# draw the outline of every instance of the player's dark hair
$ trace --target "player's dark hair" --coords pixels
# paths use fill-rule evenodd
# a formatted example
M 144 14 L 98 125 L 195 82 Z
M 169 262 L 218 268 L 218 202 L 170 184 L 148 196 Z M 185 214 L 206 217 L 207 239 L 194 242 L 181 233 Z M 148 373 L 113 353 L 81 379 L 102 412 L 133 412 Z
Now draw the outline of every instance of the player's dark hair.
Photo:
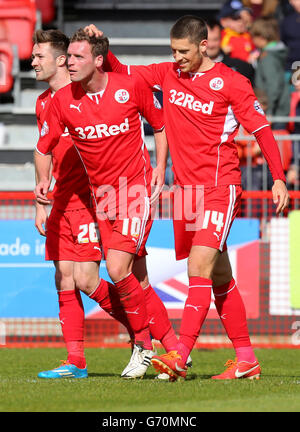
M 62 55 L 67 55 L 67 52 L 69 44 L 69 38 L 63 33 L 59 30 L 54 29 L 46 30 L 42 30 L 40 29 L 34 32 L 33 39 L 33 43 L 38 44 L 49 43 L 56 53 L 57 56 Z
M 190 42 L 198 44 L 203 40 L 207 38 L 208 33 L 207 28 L 205 21 L 201 18 L 196 16 L 190 15 L 185 15 L 177 20 L 171 29 L 170 34 L 171 39 L 183 39 L 188 38 Z
M 91 46 L 91 50 L 93 57 L 96 57 L 100 55 L 105 59 L 107 55 L 109 47 L 109 41 L 107 37 L 101 36 L 103 37 L 90 36 L 81 28 L 80 27 L 73 35 L 70 39 L 70 43 L 83 41 L 87 41 Z

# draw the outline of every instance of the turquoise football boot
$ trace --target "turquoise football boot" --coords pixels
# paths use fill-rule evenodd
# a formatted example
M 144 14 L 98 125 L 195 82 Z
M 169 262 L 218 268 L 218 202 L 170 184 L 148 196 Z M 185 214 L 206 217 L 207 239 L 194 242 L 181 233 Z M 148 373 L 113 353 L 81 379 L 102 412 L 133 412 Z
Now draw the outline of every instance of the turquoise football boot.
M 71 364 L 67 361 L 62 361 L 62 365 L 52 370 L 44 371 L 39 373 L 38 376 L 39 378 L 50 379 L 71 378 L 87 378 L 88 376 L 87 368 L 81 369 Z

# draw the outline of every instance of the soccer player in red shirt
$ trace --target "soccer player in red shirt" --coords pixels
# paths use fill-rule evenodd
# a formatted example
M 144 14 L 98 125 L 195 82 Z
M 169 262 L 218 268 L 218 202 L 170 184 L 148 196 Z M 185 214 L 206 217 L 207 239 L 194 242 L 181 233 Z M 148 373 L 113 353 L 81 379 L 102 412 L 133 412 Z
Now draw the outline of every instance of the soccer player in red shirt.
M 50 161 L 48 153 L 54 151 L 63 132 L 67 128 L 88 174 L 94 200 L 97 205 L 97 213 L 102 245 L 105 253 L 108 272 L 114 282 L 131 328 L 135 336 L 135 348 L 131 364 L 123 372 L 122 376 L 131 378 L 132 363 L 136 363 L 136 357 L 143 355 L 141 367 L 147 368 L 153 353 L 150 337 L 146 304 L 150 303 L 151 312 L 156 308 L 156 317 L 160 325 L 155 327 L 156 335 L 151 325 L 151 334 L 161 341 L 168 352 L 177 340 L 169 321 L 164 306 L 149 284 L 145 262 L 145 245 L 151 226 L 149 199 L 151 190 L 151 182 L 160 188 L 164 182 L 164 176 L 167 153 L 167 147 L 161 110 L 155 105 L 152 93 L 142 81 L 115 74 L 104 73 L 101 68 L 108 45 L 107 38 L 91 41 L 81 29 L 73 36 L 68 52 L 68 67 L 73 83 L 64 87 L 56 93 L 42 127 L 36 155 L 36 165 L 39 182 L 36 189 L 37 197 L 42 200 L 47 200 Z M 155 135 L 157 147 L 157 167 L 152 170 L 148 153 L 143 141 L 141 117 L 140 113 L 145 116 L 157 131 Z M 96 300 L 103 296 L 101 283 L 90 296 Z M 139 274 L 139 281 L 135 275 Z
M 207 55 L 207 26 L 201 18 L 192 16 L 183 16 L 171 28 L 171 46 L 175 63 L 169 62 L 144 66 L 123 66 L 112 54 L 108 54 L 106 67 L 119 72 L 142 76 L 154 92 L 158 89 L 163 90 L 165 127 L 172 160 L 176 186 L 174 194 L 175 206 L 173 217 L 176 255 L 177 259 L 188 258 L 189 290 L 183 313 L 178 346 L 172 353 L 152 357 L 152 362 L 157 369 L 170 375 L 172 380 L 186 375 L 185 361 L 193 347 L 209 309 L 213 289 L 216 307 L 226 331 L 235 348 L 237 361 L 231 362 L 224 373 L 213 377 L 215 379 L 260 378 L 260 366 L 254 354 L 249 336 L 244 305 L 232 275 L 226 243 L 230 228 L 240 206 L 241 194 L 241 177 L 237 149 L 234 141 L 240 122 L 249 132 L 254 134 L 268 163 L 274 182 L 272 190 L 277 214 L 287 207 L 289 199 L 278 149 L 269 124 L 255 96 L 249 81 L 244 77 L 221 63 L 214 63 Z M 186 213 L 183 203 L 188 194 L 194 197 L 188 208 L 191 214 Z M 194 219 L 191 211 L 197 206 Z M 102 33 L 91 27 L 96 35 Z
M 59 144 L 53 149 L 51 158 L 53 165 L 52 175 L 55 179 L 53 207 L 49 219 L 44 204 L 50 204 L 49 200 L 41 200 L 42 204 L 36 203 L 36 226 L 41 235 L 46 235 L 46 260 L 53 260 L 56 268 L 55 278 L 59 297 L 60 317 L 62 329 L 68 352 L 68 361 L 62 367 L 39 373 L 40 378 L 83 377 L 87 376 L 86 364 L 83 347 L 84 311 L 79 290 L 84 292 L 96 301 L 108 313 L 127 327 L 129 334 L 133 334 L 125 312 L 121 304 L 114 285 L 99 279 L 99 265 L 101 258 L 96 217 L 92 204 L 88 177 L 79 155 L 66 129 L 59 138 Z M 66 58 L 69 39 L 58 30 L 38 31 L 34 34 L 34 44 L 32 56 L 32 65 L 35 70 L 37 80 L 48 82 L 49 88 L 38 97 L 36 105 L 37 122 L 40 131 L 48 115 L 55 92 L 71 83 L 66 64 Z M 149 315 L 152 319 L 151 330 L 153 336 L 162 342 L 166 350 L 171 349 L 176 341 L 176 337 L 169 321 L 165 307 L 148 282 L 148 286 L 144 285 L 147 306 Z M 135 266 L 134 271 L 138 278 L 147 281 L 145 269 L 145 260 L 143 257 Z M 131 375 L 137 375 L 138 371 L 131 368 Z M 160 329 L 156 326 L 160 322 Z

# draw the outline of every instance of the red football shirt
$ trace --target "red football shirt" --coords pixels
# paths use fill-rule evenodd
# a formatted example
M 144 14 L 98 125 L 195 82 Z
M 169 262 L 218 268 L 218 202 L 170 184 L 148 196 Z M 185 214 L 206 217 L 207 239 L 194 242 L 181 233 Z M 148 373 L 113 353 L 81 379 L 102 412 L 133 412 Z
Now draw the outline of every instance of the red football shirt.
M 59 144 L 53 149 L 52 156 L 53 167 L 52 174 L 56 181 L 53 190 L 54 201 L 53 205 L 57 208 L 64 210 L 69 210 L 82 208 L 91 206 L 91 197 L 88 179 L 86 172 L 79 156 L 68 133 L 65 130 L 60 137 Z M 53 99 L 51 95 L 51 90 L 48 89 L 38 97 L 36 104 L 36 114 L 38 127 L 40 131 L 45 120 L 48 115 Z
M 166 131 L 172 160 L 176 183 L 183 185 L 203 185 L 207 187 L 241 183 L 238 153 L 234 139 L 241 123 L 249 133 L 253 133 L 269 125 L 267 120 L 257 100 L 250 83 L 244 76 L 232 70 L 222 63 L 216 63 L 208 72 L 192 74 L 181 72 L 176 63 L 169 62 L 144 66 L 127 66 L 120 63 L 113 54 L 109 52 L 106 65 L 116 71 L 136 75 L 141 75 L 153 90 L 158 89 L 163 90 L 164 111 Z M 270 154 L 274 156 L 274 164 L 275 168 L 272 172 L 280 173 L 279 179 L 285 180 L 278 152 L 274 143 L 270 143 Z
M 149 155 L 143 139 L 142 114 L 155 130 L 161 130 L 164 126 L 163 115 L 159 105 L 154 103 L 153 95 L 151 91 L 142 80 L 121 74 L 109 73 L 107 86 L 101 96 L 89 97 L 82 87 L 80 83 L 72 83 L 57 92 L 53 98 L 49 114 L 41 130 L 40 139 L 37 145 L 38 151 L 45 154 L 53 150 L 60 136 L 67 127 L 75 145 L 83 161 L 95 194 L 99 186 L 109 185 L 119 190 L 119 177 L 126 177 L 127 185 L 140 184 L 146 186 L 150 184 L 152 171 Z

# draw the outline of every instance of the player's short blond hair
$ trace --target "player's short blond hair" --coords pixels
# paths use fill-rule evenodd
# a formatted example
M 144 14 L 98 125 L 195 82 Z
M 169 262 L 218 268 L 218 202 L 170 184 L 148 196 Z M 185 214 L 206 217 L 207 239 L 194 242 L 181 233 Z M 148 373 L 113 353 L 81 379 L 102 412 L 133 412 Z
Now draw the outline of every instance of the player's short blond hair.
M 96 57 L 100 55 L 105 59 L 107 55 L 109 48 L 109 41 L 107 37 L 101 36 L 103 37 L 90 36 L 81 28 L 80 27 L 73 35 L 70 39 L 70 43 L 81 41 L 86 41 L 90 44 L 93 57 Z
M 33 35 L 33 43 L 36 44 L 50 43 L 50 47 L 51 46 L 55 52 L 56 56 L 62 55 L 66 56 L 69 44 L 69 39 L 64 33 L 59 30 L 53 29 L 48 30 L 44 30 L 38 29 Z
M 207 39 L 208 35 L 208 31 L 207 26 L 205 22 L 202 18 L 196 16 L 190 15 L 185 15 L 178 19 L 172 27 L 170 33 L 171 39 L 183 39 L 188 38 L 190 42 L 198 44 L 203 40 Z

